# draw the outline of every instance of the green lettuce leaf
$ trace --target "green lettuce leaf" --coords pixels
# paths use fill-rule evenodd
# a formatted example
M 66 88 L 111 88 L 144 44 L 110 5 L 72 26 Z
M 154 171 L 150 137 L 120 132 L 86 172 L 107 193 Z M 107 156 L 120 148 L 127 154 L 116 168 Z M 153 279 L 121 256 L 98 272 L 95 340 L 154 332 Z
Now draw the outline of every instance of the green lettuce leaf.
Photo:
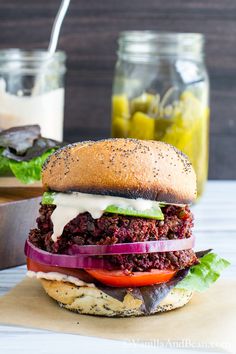
M 53 192 L 44 192 L 42 199 L 42 204 L 53 204 L 54 198 L 55 193 Z
M 179 288 L 202 292 L 209 288 L 210 285 L 216 281 L 219 277 L 221 272 L 231 264 L 225 259 L 219 257 L 216 253 L 209 253 L 199 259 L 200 263 L 196 265 L 191 267 L 188 274 L 182 281 L 178 283 L 176 287 Z
M 0 148 L 0 176 L 11 176 L 12 174 L 9 164 L 10 160 L 7 158 L 3 156 L 2 157 L 2 153 L 4 149 L 5 148 Z
M 33 183 L 40 180 L 41 178 L 41 171 L 43 163 L 44 163 L 48 156 L 52 154 L 55 150 L 56 149 L 51 149 L 46 152 L 41 155 L 41 156 L 34 158 L 29 161 L 14 161 L 6 158 L 2 156 L 0 156 L 0 174 L 1 176 L 5 175 L 10 172 L 19 180 L 24 184 L 28 184 Z

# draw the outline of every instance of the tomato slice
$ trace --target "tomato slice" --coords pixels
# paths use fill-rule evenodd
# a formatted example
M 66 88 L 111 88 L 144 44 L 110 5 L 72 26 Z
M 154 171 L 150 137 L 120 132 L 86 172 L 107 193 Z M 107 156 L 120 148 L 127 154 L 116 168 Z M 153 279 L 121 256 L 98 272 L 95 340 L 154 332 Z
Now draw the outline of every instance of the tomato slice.
M 120 270 L 114 271 L 95 269 L 85 269 L 89 274 L 102 283 L 110 286 L 117 287 L 136 287 L 162 283 L 169 281 L 176 273 L 176 271 L 166 270 L 159 270 L 153 269 L 148 272 L 134 272 L 129 275 L 124 274 L 124 272 Z
M 91 276 L 85 271 L 81 269 L 66 268 L 62 267 L 47 265 L 35 262 L 35 261 L 29 258 L 27 258 L 27 269 L 36 272 L 45 272 L 43 273 L 55 272 L 67 275 L 73 276 L 79 279 L 88 283 L 94 282 L 95 279 Z
M 148 272 L 134 272 L 127 276 L 123 271 L 119 270 L 115 270 L 89 269 L 84 270 L 80 269 L 67 268 L 47 265 L 35 262 L 35 261 L 27 257 L 27 269 L 36 272 L 42 272 L 46 273 L 51 272 L 57 272 L 63 274 L 70 275 L 89 283 L 98 281 L 106 285 L 117 287 L 136 287 L 162 283 L 169 281 L 176 273 L 176 271 L 166 270 L 159 270 L 153 269 Z

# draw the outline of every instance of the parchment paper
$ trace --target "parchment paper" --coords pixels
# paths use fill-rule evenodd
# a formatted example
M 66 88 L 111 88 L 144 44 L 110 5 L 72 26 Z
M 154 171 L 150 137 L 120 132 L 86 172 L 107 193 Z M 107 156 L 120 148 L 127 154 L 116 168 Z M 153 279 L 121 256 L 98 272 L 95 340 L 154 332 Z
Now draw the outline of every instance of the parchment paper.
M 174 347 L 196 347 L 205 348 L 206 350 L 219 348 L 226 352 L 236 353 L 236 280 L 220 280 L 207 291 L 201 294 L 196 293 L 188 305 L 182 308 L 163 314 L 154 315 L 147 317 L 125 318 L 110 318 L 79 315 L 59 307 L 56 302 L 47 296 L 38 281 L 29 278 L 25 279 L 11 291 L 0 299 L 0 323 L 45 329 L 60 332 L 69 333 L 113 339 L 132 341 L 134 343 L 146 343 L 150 345 L 164 345 Z

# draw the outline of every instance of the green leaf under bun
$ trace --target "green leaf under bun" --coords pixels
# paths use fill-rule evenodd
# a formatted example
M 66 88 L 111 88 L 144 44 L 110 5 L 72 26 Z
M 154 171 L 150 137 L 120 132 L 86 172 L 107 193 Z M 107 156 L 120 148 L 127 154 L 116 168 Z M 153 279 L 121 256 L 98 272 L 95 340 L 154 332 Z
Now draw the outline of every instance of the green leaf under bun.
M 219 277 L 221 272 L 230 265 L 230 262 L 220 257 L 214 253 L 208 253 L 198 260 L 200 263 L 196 265 L 191 267 L 187 276 L 179 283 L 177 285 L 178 288 L 181 288 L 195 291 L 202 292 L 209 288 L 210 285 L 216 281 Z

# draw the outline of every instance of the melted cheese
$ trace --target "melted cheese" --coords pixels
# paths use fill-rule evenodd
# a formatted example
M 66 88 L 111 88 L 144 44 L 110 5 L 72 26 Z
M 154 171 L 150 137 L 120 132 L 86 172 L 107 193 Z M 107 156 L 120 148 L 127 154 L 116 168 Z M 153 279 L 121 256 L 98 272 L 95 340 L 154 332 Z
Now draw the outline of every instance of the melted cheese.
M 40 279 L 53 280 L 65 282 L 69 282 L 74 284 L 77 286 L 95 287 L 96 286 L 92 283 L 87 283 L 75 277 L 71 276 L 70 276 L 56 272 L 47 272 L 49 273 L 40 272 L 28 271 L 27 274 L 28 277 L 33 278 Z

